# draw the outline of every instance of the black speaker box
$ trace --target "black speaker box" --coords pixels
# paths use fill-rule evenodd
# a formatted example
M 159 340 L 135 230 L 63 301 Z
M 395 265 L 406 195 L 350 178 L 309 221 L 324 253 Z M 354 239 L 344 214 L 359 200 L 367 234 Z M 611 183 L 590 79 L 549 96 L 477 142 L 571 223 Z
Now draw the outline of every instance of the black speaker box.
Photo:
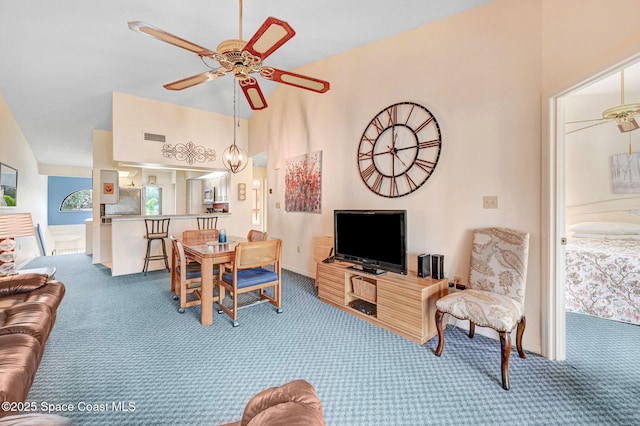
M 421 254 L 417 256 L 417 276 L 422 278 L 429 277 L 431 273 L 431 254 Z
M 444 255 L 438 254 L 431 254 L 431 277 L 434 279 L 444 279 Z

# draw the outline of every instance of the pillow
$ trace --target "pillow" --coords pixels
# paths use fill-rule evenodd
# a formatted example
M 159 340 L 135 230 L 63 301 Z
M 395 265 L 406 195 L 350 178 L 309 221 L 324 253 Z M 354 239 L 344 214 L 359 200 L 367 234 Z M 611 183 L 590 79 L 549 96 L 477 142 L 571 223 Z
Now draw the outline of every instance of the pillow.
M 610 222 L 581 222 L 570 226 L 569 230 L 575 233 L 598 234 L 636 234 L 640 235 L 640 223 Z
M 584 233 L 572 233 L 570 237 L 579 238 L 601 239 L 612 240 L 629 240 L 640 241 L 640 234 L 606 234 Z
M 3 296 L 20 293 L 27 293 L 43 286 L 49 281 L 49 276 L 46 274 L 40 274 L 31 273 L 27 274 L 18 274 L 0 278 L 0 296 Z

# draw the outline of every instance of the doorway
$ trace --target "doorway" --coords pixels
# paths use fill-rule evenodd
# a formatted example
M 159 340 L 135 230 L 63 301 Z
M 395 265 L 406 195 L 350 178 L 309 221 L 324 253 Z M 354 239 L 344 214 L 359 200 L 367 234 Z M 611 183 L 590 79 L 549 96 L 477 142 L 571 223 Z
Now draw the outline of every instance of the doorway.
M 578 228 L 568 229 L 576 223 L 630 221 L 628 212 L 636 203 L 640 209 L 640 193 L 636 196 L 613 194 L 611 170 L 613 156 L 631 151 L 640 151 L 640 131 L 620 132 L 616 122 L 597 120 L 608 108 L 640 101 L 640 68 L 638 55 L 600 73 L 551 99 L 549 105 L 550 129 L 556 130 L 550 135 L 549 168 L 551 195 L 548 201 L 551 208 L 548 224 L 548 258 L 550 263 L 546 269 L 549 279 L 548 292 L 544 295 L 543 306 L 551 307 L 542 315 L 548 315 L 548 325 L 543 336 L 543 354 L 551 359 L 562 360 L 566 358 L 566 293 L 574 283 L 567 281 L 566 261 L 567 238 Z M 621 72 L 624 68 L 624 86 L 621 85 Z M 578 123 L 566 124 L 574 121 L 582 121 Z M 640 224 L 640 215 L 636 219 Z
M 247 195 L 250 199 L 251 205 L 251 216 L 252 228 L 260 231 L 267 232 L 267 207 L 266 203 L 267 197 L 267 161 L 268 157 L 266 151 L 253 156 L 253 175 L 252 182 Z

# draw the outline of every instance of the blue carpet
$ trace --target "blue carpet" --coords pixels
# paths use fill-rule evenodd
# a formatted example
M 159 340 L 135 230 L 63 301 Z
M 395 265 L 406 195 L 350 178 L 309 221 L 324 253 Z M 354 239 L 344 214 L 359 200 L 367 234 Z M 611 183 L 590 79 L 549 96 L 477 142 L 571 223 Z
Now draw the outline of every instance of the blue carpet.
M 300 378 L 313 383 L 322 402 L 328 425 L 498 425 L 507 424 L 540 425 L 640 425 L 640 371 L 637 352 L 640 327 L 576 314 L 568 314 L 568 361 L 555 363 L 531 353 L 524 361 L 513 353 L 510 365 L 512 391 L 506 392 L 500 387 L 499 342 L 478 335 L 470 342 L 464 331 L 448 326 L 443 357 L 435 357 L 436 338 L 420 346 L 318 301 L 312 279 L 284 270 L 282 314 L 266 303 L 241 310 L 236 329 L 227 316 L 214 313 L 213 327 L 200 326 L 200 307 L 190 308 L 181 315 L 169 289 L 169 273 L 160 271 L 113 278 L 105 267 L 91 264 L 89 255 L 76 254 L 37 258 L 28 267 L 57 266 L 57 277 L 68 288 L 28 399 L 40 404 L 73 404 L 75 412 L 57 412 L 72 418 L 75 425 L 212 425 L 239 419 L 247 400 L 260 390 Z M 78 410 L 81 403 L 95 404 L 99 411 Z M 126 407 L 129 411 L 113 411 L 113 403 Z

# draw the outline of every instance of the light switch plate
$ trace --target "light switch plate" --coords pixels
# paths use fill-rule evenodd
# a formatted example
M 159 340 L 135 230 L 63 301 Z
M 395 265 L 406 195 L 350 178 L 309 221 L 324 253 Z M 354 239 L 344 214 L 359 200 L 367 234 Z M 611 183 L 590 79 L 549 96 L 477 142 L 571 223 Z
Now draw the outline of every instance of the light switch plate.
M 483 199 L 483 208 L 486 209 L 497 209 L 498 207 L 498 197 L 496 196 L 484 196 Z

